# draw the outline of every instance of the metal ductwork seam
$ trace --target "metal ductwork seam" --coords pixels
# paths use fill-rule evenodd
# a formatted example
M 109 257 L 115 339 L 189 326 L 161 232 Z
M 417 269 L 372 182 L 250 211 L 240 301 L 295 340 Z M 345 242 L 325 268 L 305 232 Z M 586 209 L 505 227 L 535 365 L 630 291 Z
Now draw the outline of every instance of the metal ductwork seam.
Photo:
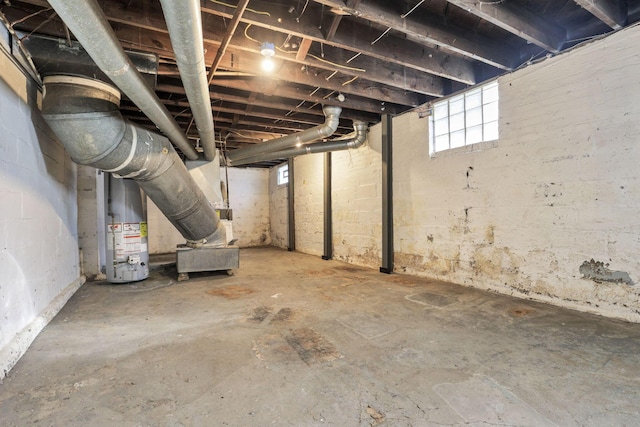
M 299 144 L 304 145 L 330 136 L 335 132 L 339 124 L 339 116 L 342 110 L 339 106 L 326 106 L 322 108 L 325 115 L 325 122 L 322 124 L 303 131 L 288 135 L 258 144 L 253 147 L 240 149 L 230 152 L 227 156 L 230 165 L 237 165 L 239 160 L 256 156 L 260 154 L 278 151 L 294 147 Z
M 205 159 L 211 162 L 215 157 L 215 140 L 213 118 L 210 101 L 204 53 L 204 49 L 200 2 L 196 0 L 181 1 L 169 0 L 161 0 L 162 7 L 181 78 L 200 137 Z
M 194 160 L 198 158 L 197 153 L 169 112 L 157 97 L 151 88 L 147 85 L 125 53 L 96 0 L 50 0 L 49 3 L 75 36 L 100 69 L 116 84 L 121 91 L 138 106 L 141 110 L 189 159 Z
M 353 122 L 354 132 L 344 137 L 331 141 L 315 143 L 299 147 L 292 148 L 275 152 L 271 152 L 239 160 L 233 163 L 234 166 L 238 166 L 265 161 L 275 160 L 281 158 L 288 158 L 302 155 L 337 151 L 358 148 L 365 142 L 367 134 L 368 126 L 367 122 L 355 121 Z
M 227 246 L 225 226 L 219 221 L 215 211 L 193 179 L 167 138 L 151 132 L 125 121 L 119 111 L 120 93 L 113 87 L 105 83 L 88 78 L 64 76 L 50 76 L 44 78 L 44 94 L 42 104 L 43 117 L 64 146 L 74 162 L 94 167 L 114 174 L 119 177 L 134 179 L 156 205 L 192 246 L 207 243 L 220 246 Z

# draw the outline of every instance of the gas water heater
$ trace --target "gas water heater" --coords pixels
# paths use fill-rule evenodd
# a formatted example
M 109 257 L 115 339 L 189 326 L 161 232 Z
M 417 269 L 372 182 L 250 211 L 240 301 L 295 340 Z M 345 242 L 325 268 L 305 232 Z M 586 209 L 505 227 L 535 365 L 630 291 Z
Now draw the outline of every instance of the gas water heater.
M 105 191 L 107 215 L 106 216 L 106 240 L 107 244 L 106 269 L 107 281 L 111 283 L 124 283 L 144 280 L 149 276 L 148 231 L 147 233 L 146 210 L 143 204 L 140 188 L 134 180 L 117 178 L 108 173 L 105 182 L 106 187 Z

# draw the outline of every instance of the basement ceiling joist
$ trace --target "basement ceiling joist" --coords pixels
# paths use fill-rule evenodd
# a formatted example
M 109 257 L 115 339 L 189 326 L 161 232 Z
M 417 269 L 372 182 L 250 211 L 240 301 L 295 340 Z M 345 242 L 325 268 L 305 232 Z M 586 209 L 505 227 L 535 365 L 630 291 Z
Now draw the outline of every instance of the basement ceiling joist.
M 349 133 L 352 119 L 377 124 L 382 114 L 394 115 L 512 70 L 527 62 L 558 53 L 577 44 L 633 24 L 640 18 L 640 0 L 503 0 L 499 1 L 459 0 L 401 0 L 394 2 L 379 0 L 250 0 L 246 9 L 237 14 L 237 28 L 232 28 L 232 20 L 240 3 L 235 0 L 201 0 L 206 63 L 210 65 L 219 56 L 209 93 L 219 145 L 234 149 L 323 123 L 322 105 L 340 106 L 343 110 L 337 135 Z M 147 71 L 147 79 L 186 133 L 191 120 L 191 111 L 183 89 L 159 0 L 98 0 L 123 48 L 153 55 L 158 59 L 157 71 Z M 19 37 L 21 46 L 34 49 L 34 62 L 41 72 L 64 69 L 68 72 L 87 72 L 86 64 L 74 66 L 65 62 L 53 66 L 35 52 L 44 35 L 71 42 L 73 38 L 45 0 L 12 0 L 0 2 L 0 12 Z M 277 71 L 271 75 L 261 71 L 259 45 L 266 40 L 275 44 Z M 154 128 L 134 105 L 125 100 L 122 106 L 123 114 L 138 123 Z M 188 136 L 197 142 L 193 125 Z M 226 50 L 218 55 L 221 44 Z

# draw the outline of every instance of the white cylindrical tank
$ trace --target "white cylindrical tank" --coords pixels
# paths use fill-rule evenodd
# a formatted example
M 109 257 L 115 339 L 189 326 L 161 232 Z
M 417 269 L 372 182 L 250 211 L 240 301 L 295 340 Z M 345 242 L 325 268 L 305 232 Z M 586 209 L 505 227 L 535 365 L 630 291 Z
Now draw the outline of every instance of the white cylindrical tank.
M 107 199 L 106 231 L 107 253 L 106 276 L 109 283 L 124 283 L 145 280 L 149 274 L 148 231 L 147 233 L 146 211 L 143 205 L 140 188 L 136 182 L 132 180 L 113 177 L 111 174 L 107 174 L 105 194 Z

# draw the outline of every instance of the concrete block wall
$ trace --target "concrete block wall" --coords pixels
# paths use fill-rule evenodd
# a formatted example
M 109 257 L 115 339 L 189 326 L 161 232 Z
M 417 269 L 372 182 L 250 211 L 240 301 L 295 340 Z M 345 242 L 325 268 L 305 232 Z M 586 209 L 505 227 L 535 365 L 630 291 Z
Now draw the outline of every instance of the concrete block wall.
M 104 203 L 104 174 L 91 166 L 77 165 L 78 211 L 78 243 L 81 250 L 81 261 L 82 273 L 90 280 L 105 280 L 107 276 L 102 273 L 102 268 L 106 263 L 106 247 L 104 226 L 105 222 Z
M 354 264 L 378 269 L 381 264 L 381 251 L 382 229 L 381 225 L 382 211 L 381 129 L 380 125 L 371 127 L 365 144 L 357 149 L 332 153 L 332 165 L 333 257 L 340 260 Z
M 379 268 L 381 260 L 381 126 L 374 126 L 370 130 L 367 140 L 363 146 L 358 149 L 332 153 L 333 258 L 358 265 Z M 296 250 L 302 252 L 320 256 L 324 253 L 323 233 L 324 203 L 323 199 L 324 185 L 324 154 L 298 156 L 294 161 Z M 284 248 L 288 247 L 287 185 L 277 186 L 277 167 L 273 167 L 270 174 L 270 207 L 272 238 L 273 244 Z
M 37 335 L 55 315 L 84 281 L 80 276 L 77 219 L 76 168 L 41 117 L 37 104 L 39 96 L 35 86 L 20 70 L 2 47 L 0 51 L 0 352 L 0 379 L 4 377 L 26 350 Z
M 316 255 L 323 255 L 323 191 L 324 171 L 323 166 L 324 158 L 322 154 L 313 154 L 298 157 L 294 159 L 294 194 L 296 251 Z
M 233 211 L 233 230 L 234 238 L 238 239 L 237 244 L 241 247 L 249 247 L 271 245 L 271 236 L 269 216 L 269 170 L 256 168 L 228 168 L 229 184 L 229 203 Z M 223 168 L 221 175 L 225 173 Z
M 278 170 L 283 164 L 273 167 L 269 171 L 269 211 L 271 242 L 272 245 L 282 248 L 288 248 L 289 244 L 288 237 L 288 184 L 278 185 Z
M 640 27 L 633 27 L 500 78 L 500 137 L 497 142 L 442 152 L 431 158 L 428 154 L 428 120 L 411 113 L 394 119 L 395 271 L 436 278 L 628 320 L 640 321 L 640 262 L 640 223 L 637 218 L 640 207 L 640 176 L 637 166 L 640 160 L 640 64 L 637 47 L 640 43 Z
M 271 244 L 271 235 L 269 217 L 269 170 L 252 168 L 228 168 L 229 184 L 229 196 L 230 206 L 233 210 L 233 237 L 238 240 L 236 244 L 242 247 L 249 247 L 267 245 Z M 176 245 L 185 243 L 185 240 L 151 200 L 147 197 L 147 212 L 149 231 L 149 254 L 155 254 L 175 252 Z M 220 172 L 221 180 L 225 180 L 225 168 L 221 168 Z

